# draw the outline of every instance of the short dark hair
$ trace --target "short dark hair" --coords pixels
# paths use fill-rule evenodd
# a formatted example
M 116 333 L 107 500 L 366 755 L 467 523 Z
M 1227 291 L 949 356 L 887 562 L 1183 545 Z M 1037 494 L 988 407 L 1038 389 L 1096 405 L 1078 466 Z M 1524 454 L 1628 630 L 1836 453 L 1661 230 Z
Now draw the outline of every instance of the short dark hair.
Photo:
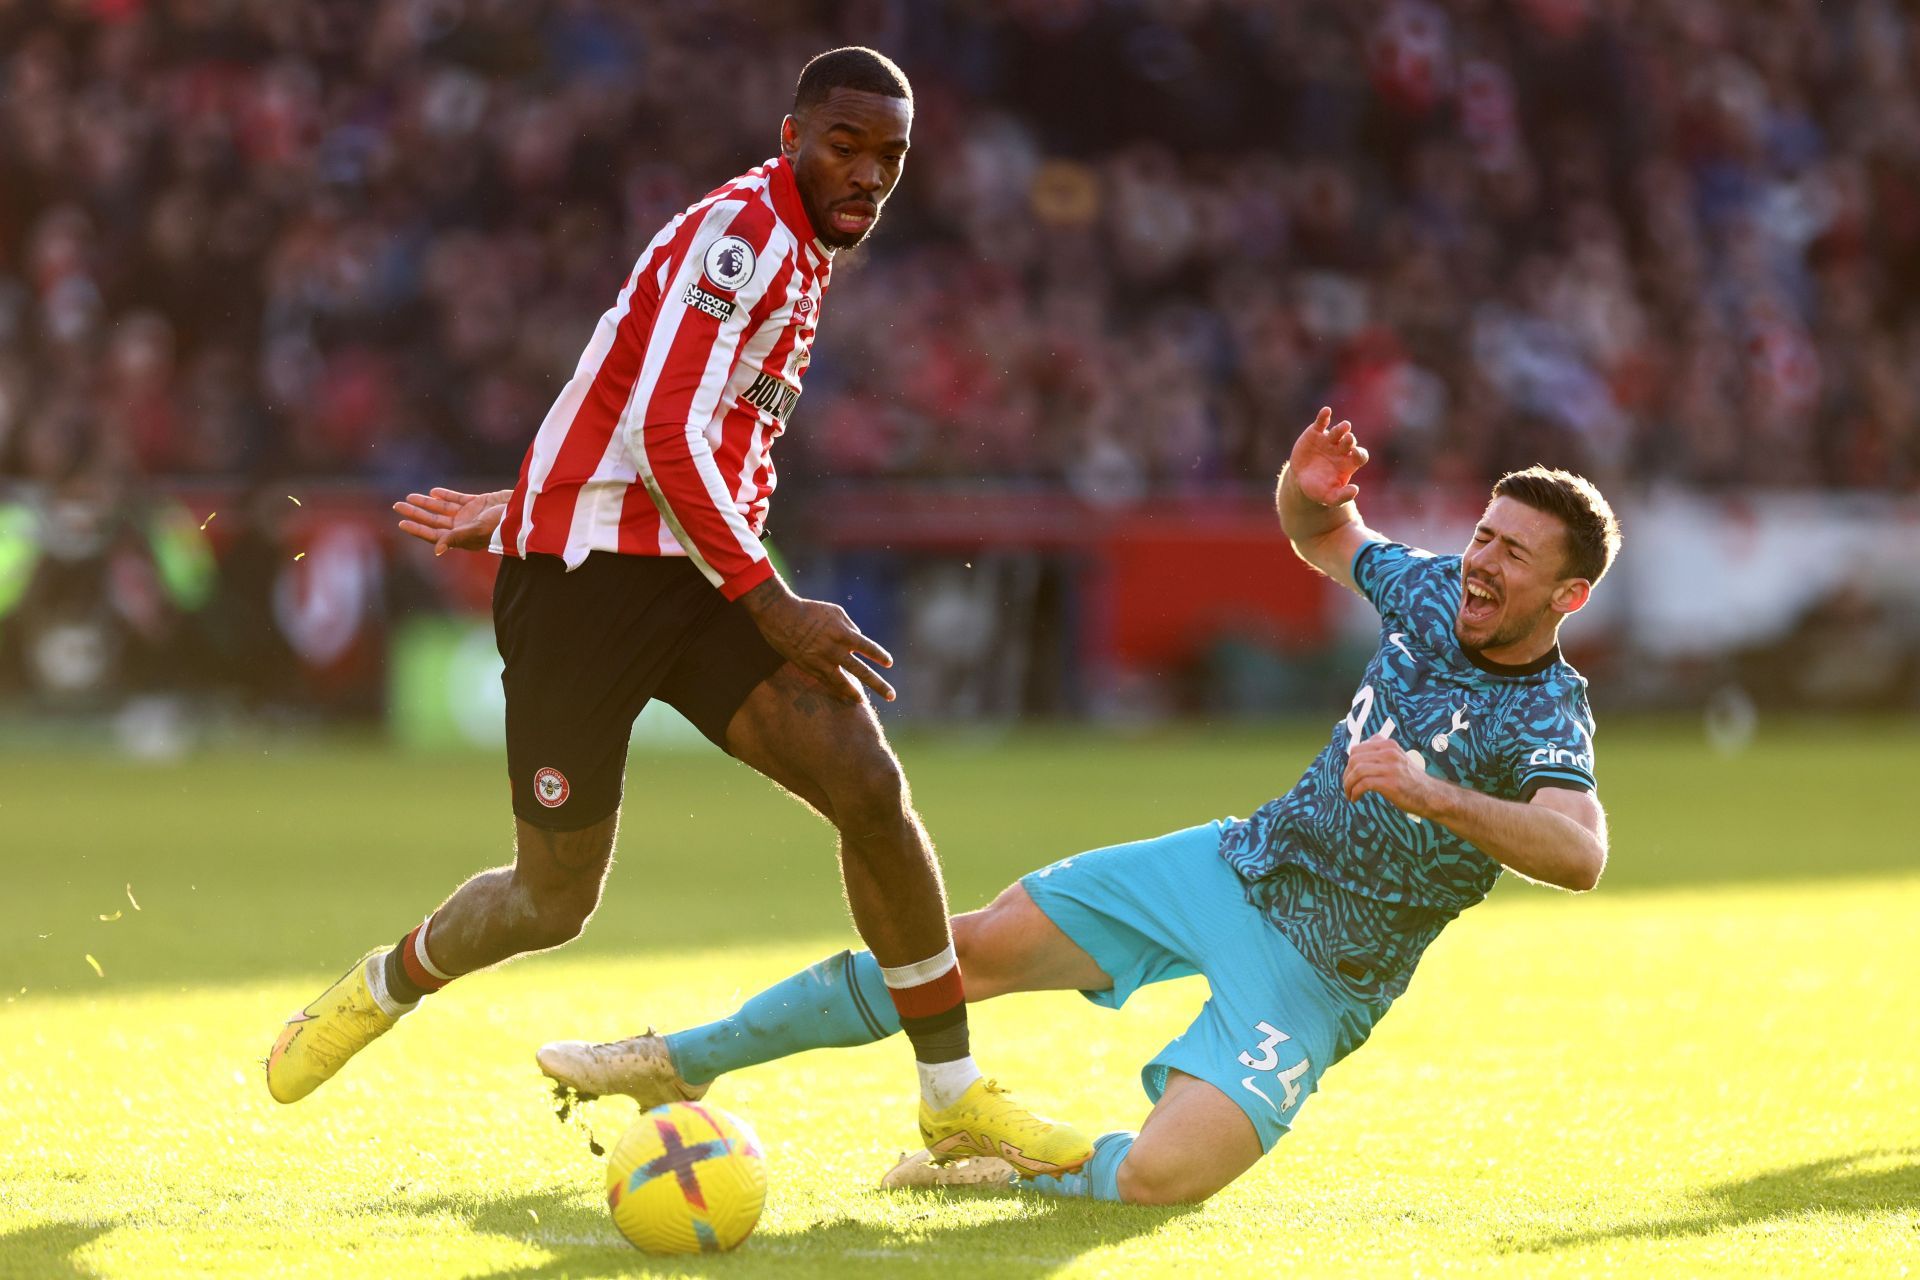
M 1609 504 L 1592 481 L 1566 471 L 1538 465 L 1503 475 L 1493 488 L 1493 497 L 1508 497 L 1559 519 L 1566 530 L 1565 576 L 1598 582 L 1613 562 L 1621 544 L 1621 530 Z
M 905 100 L 911 108 L 913 97 L 911 87 L 903 71 L 890 58 L 868 47 L 848 46 L 821 53 L 812 58 L 802 70 L 795 90 L 794 111 L 799 113 L 822 102 L 833 89 L 844 88 Z

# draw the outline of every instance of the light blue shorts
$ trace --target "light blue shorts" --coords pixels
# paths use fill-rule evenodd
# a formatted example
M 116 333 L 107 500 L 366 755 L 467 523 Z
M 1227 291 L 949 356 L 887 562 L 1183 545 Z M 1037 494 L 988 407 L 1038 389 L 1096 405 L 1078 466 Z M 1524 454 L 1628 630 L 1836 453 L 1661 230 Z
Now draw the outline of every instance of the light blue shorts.
M 1171 1069 L 1213 1084 L 1236 1102 L 1251 1119 L 1265 1152 L 1283 1136 L 1325 1069 L 1363 1043 L 1377 1018 L 1376 1011 L 1340 991 L 1305 960 L 1286 937 L 1247 901 L 1242 881 L 1218 854 L 1222 823 L 1214 822 L 1152 839 L 1075 855 L 1025 877 L 1021 882 L 1037 906 L 1113 979 L 1110 989 L 1082 993 L 1095 1003 L 1118 1008 L 1141 986 L 1197 973 L 1207 978 L 1212 995 L 1186 1032 L 1166 1046 L 1141 1072 L 1145 1092 L 1157 1103 Z

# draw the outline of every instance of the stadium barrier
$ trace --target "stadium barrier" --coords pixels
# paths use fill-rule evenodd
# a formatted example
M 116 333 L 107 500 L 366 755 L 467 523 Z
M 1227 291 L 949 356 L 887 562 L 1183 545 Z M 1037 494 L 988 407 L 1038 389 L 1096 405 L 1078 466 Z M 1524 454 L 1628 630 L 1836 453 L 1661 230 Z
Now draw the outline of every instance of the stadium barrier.
M 1100 509 L 1037 493 L 931 494 L 881 490 L 786 503 L 778 528 L 802 592 L 843 602 L 869 634 L 910 659 L 896 671 L 903 699 L 888 714 L 959 718 L 1269 714 L 1333 706 L 1345 693 L 1343 657 L 1374 642 L 1372 612 L 1307 570 L 1288 552 L 1264 495 L 1237 491 Z M 96 502 L 19 492 L 0 496 L 0 708 L 65 716 L 113 712 L 131 697 L 198 697 L 322 716 L 387 716 L 404 738 L 497 741 L 497 666 L 486 616 L 494 562 L 484 554 L 435 557 L 393 531 L 385 493 L 334 487 L 299 493 L 178 490 Z M 1729 684 L 1790 705 L 1872 708 L 1920 704 L 1920 502 L 1838 495 L 1657 493 L 1620 503 L 1627 546 L 1610 580 L 1568 635 L 1569 652 L 1619 706 L 1699 706 Z M 1368 496 L 1368 518 L 1399 537 L 1444 550 L 1464 546 L 1482 495 Z M 685 737 L 684 726 L 649 719 L 640 731 L 664 741 Z

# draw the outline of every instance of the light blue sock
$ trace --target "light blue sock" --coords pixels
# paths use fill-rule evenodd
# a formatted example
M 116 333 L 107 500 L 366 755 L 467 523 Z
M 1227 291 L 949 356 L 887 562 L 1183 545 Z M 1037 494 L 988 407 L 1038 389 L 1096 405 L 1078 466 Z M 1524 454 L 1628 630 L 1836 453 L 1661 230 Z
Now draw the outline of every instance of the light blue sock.
M 1115 1131 L 1103 1135 L 1095 1141 L 1093 1157 L 1078 1171 L 1070 1174 L 1020 1177 L 1012 1184 L 1016 1189 L 1040 1194 L 1115 1202 L 1121 1201 L 1117 1182 L 1119 1170 L 1137 1135 L 1131 1132 Z
M 775 1060 L 809 1049 L 863 1045 L 899 1032 L 901 1025 L 876 961 L 869 952 L 842 951 L 780 982 L 749 999 L 739 1010 L 723 1019 L 665 1037 L 676 1068 L 688 1083 L 703 1084 L 726 1072 Z

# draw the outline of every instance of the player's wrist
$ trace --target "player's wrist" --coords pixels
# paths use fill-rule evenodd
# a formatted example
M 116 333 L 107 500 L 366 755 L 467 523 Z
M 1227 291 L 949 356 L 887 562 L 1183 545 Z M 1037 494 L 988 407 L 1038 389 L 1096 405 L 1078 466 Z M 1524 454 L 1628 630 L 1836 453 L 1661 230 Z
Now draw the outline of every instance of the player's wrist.
M 776 575 L 739 597 L 762 636 L 775 650 L 791 660 L 800 662 L 807 649 L 806 641 L 810 631 L 807 602 L 793 593 Z
M 1278 503 L 1283 511 L 1290 505 L 1324 509 L 1326 504 L 1319 503 L 1309 496 L 1298 478 L 1299 467 L 1290 459 L 1283 467 L 1278 480 Z
M 1415 812 L 1428 821 L 1448 825 L 1461 819 L 1464 813 L 1464 802 L 1468 801 L 1472 793 L 1464 788 L 1423 773 L 1417 785 Z
M 777 574 L 772 574 L 740 595 L 737 599 L 757 621 L 767 620 L 779 614 L 783 609 L 796 603 L 797 599 Z

